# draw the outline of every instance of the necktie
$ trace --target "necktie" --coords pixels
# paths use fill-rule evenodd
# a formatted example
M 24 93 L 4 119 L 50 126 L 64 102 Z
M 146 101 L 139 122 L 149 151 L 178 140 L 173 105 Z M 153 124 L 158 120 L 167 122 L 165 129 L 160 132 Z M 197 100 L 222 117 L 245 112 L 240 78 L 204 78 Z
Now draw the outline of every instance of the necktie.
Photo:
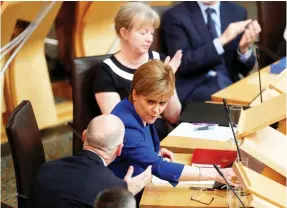
M 224 59 L 222 57 L 222 62 L 223 64 L 216 66 L 215 68 L 217 75 L 217 83 L 219 88 L 222 89 L 232 84 L 232 82 L 229 77 L 228 74 L 228 73 L 224 64 Z M 207 8 L 205 11 L 207 15 L 207 27 L 211 36 L 212 40 L 219 37 L 218 36 L 215 26 L 215 23 L 211 17 L 212 13 L 213 13 L 217 12 L 212 8 Z
M 215 10 L 211 8 L 207 8 L 206 10 L 207 16 L 207 26 L 209 31 L 212 38 L 213 39 L 217 38 L 218 37 L 215 26 L 215 23 L 211 17 L 212 13 L 215 13 Z

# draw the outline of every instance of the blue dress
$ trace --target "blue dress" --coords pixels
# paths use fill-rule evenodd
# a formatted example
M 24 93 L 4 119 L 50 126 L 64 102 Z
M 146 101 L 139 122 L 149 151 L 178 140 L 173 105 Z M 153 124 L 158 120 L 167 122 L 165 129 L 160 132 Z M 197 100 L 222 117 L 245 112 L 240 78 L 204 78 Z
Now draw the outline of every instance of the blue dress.
M 179 163 L 169 162 L 163 161 L 163 157 L 157 156 L 160 149 L 160 142 L 153 124 L 151 124 L 144 126 L 142 121 L 136 112 L 134 106 L 128 99 L 124 99 L 124 100 L 117 104 L 111 113 L 112 114 L 117 116 L 121 119 L 125 126 L 125 133 L 124 144 L 121 155 L 114 160 L 109 166 L 116 176 L 123 179 L 124 178 L 129 167 L 129 166 L 133 165 L 134 169 L 133 177 L 141 173 L 150 165 L 152 165 L 152 174 L 162 179 L 170 182 L 174 187 L 178 182 L 178 180 L 182 172 L 184 165 Z

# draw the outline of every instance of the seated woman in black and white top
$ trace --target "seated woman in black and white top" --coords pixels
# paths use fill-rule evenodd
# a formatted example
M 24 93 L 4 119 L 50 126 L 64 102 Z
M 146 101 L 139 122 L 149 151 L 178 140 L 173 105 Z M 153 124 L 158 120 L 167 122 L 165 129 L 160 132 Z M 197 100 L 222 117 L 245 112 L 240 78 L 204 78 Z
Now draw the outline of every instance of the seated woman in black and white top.
M 122 6 L 118 12 L 114 20 L 115 28 L 116 32 L 120 39 L 120 51 L 109 58 L 104 60 L 95 78 L 93 87 L 96 100 L 103 114 L 109 114 L 116 105 L 123 99 L 129 95 L 134 72 L 137 68 L 151 59 L 160 59 L 171 66 L 175 74 L 181 62 L 182 52 L 181 50 L 177 51 L 173 58 L 167 57 L 165 59 L 157 52 L 149 50 L 153 40 L 153 31 L 159 27 L 160 20 L 158 14 L 149 6 L 140 2 L 130 2 Z M 162 115 L 163 119 L 157 119 L 155 126 L 158 134 L 161 139 L 167 135 L 167 127 L 164 120 L 166 120 L 170 123 L 174 123 L 177 121 L 181 111 L 181 104 L 176 93 L 171 97 L 165 110 Z

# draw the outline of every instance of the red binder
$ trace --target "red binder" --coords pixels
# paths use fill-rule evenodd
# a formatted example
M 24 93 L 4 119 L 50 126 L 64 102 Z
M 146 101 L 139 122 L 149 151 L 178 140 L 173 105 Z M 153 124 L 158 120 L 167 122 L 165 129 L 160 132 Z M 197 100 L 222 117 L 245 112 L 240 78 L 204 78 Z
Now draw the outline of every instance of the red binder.
M 225 168 L 232 165 L 235 160 L 237 157 L 237 153 L 236 151 L 226 150 L 221 150 L 203 149 L 195 149 L 193 153 L 192 160 L 192 166 L 205 167 L 214 167 L 211 165 L 216 164 L 221 168 Z

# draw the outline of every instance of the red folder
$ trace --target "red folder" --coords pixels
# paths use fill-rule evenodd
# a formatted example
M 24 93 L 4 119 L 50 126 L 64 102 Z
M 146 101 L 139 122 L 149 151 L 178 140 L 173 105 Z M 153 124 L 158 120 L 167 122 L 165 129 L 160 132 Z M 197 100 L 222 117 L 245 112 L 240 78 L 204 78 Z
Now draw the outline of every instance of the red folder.
M 192 166 L 205 167 L 214 167 L 211 165 L 216 164 L 221 168 L 225 168 L 232 165 L 235 160 L 237 157 L 237 153 L 236 151 L 224 150 L 201 149 L 195 149 L 193 153 L 192 160 Z

